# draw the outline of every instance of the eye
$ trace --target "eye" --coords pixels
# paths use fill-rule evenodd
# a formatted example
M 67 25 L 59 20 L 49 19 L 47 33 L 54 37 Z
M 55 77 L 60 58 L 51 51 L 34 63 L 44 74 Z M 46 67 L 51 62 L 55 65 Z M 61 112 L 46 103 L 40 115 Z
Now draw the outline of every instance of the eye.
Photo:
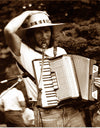
M 45 30 L 45 32 L 49 32 L 51 30 Z

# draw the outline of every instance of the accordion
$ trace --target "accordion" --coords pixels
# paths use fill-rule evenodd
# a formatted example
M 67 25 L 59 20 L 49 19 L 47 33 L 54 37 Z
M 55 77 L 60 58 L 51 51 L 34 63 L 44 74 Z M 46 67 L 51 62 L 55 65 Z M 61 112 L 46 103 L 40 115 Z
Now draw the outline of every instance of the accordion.
M 49 59 L 45 58 L 43 63 L 41 59 L 36 59 L 32 61 L 35 74 L 36 82 L 38 86 L 38 88 L 41 93 L 41 107 L 45 108 L 50 107 L 56 106 L 62 101 L 70 98 L 75 99 L 76 99 L 81 96 L 82 100 L 86 100 L 93 101 L 98 98 L 98 91 L 96 87 L 94 85 L 94 79 L 97 75 L 98 77 L 98 67 L 95 60 L 91 59 L 78 55 L 72 55 L 68 54 L 70 55 L 63 55 L 58 57 L 54 57 Z

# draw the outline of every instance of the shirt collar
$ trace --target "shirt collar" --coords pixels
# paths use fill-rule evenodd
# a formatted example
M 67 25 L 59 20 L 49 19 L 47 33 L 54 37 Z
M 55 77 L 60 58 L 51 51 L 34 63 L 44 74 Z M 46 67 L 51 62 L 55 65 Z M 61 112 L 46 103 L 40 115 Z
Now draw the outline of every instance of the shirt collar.
M 53 47 L 49 48 L 45 50 L 45 55 L 49 57 L 51 57 L 49 56 L 53 57 L 53 49 L 52 51 Z M 36 51 L 42 54 L 42 48 L 41 48 L 37 46 L 35 48 Z
M 41 52 L 42 52 L 42 48 L 41 48 L 37 46 L 35 46 L 35 50 Z

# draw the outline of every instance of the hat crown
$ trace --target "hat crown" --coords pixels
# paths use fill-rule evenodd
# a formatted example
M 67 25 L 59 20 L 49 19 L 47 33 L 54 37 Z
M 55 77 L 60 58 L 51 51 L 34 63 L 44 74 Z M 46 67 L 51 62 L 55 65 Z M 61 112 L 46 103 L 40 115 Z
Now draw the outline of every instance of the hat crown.
M 28 21 L 28 27 L 32 27 L 32 26 L 46 24 L 51 23 L 51 19 L 50 21 L 49 16 L 46 12 L 42 11 L 44 12 L 39 12 L 31 15 Z
M 64 24 L 65 23 L 52 23 L 50 19 L 49 20 L 49 15 L 45 12 L 47 11 L 35 11 L 33 14 L 28 17 L 25 21 L 25 27 L 23 24 L 22 31 L 25 30 L 27 30 L 35 28 L 44 27 L 50 27 L 53 26 L 51 27 Z

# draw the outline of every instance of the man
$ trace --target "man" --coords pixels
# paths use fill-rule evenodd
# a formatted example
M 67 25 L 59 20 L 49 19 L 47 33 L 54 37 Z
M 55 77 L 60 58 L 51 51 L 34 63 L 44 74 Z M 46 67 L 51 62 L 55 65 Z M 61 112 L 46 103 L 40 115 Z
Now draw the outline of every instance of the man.
M 7 127 L 25 127 L 24 122 L 22 116 L 22 114 L 26 106 L 24 96 L 22 92 L 16 88 L 13 88 L 9 90 L 8 89 L 1 93 L 0 98 L 0 109 L 3 113 L 4 112 L 6 122 L 5 120 L 5 122 L 7 125 Z
M 63 49 L 59 47 L 55 47 L 53 36 L 53 26 L 60 25 L 62 24 L 55 24 L 51 23 L 50 18 L 49 20 L 48 14 L 44 11 L 26 11 L 21 14 L 10 21 L 7 25 L 4 30 L 6 40 L 11 50 L 11 51 L 18 63 L 20 63 L 23 68 L 32 76 L 35 77 L 33 68 L 32 61 L 35 59 L 43 59 L 43 53 L 45 58 L 47 56 L 50 58 L 55 56 L 59 56 L 67 53 L 66 52 L 64 49 Z M 67 106 L 65 105 L 60 108 L 55 107 L 53 108 L 49 108 L 43 109 L 41 106 L 41 109 L 35 109 L 33 110 L 38 111 L 37 114 L 39 116 L 35 116 L 35 117 L 38 123 L 40 119 L 40 123 L 35 124 L 35 126 L 52 127 L 84 127 L 85 125 L 84 120 L 81 114 L 78 109 L 73 107 L 74 106 Z M 29 77 L 23 79 L 25 83 L 27 91 L 28 97 L 32 100 L 30 101 L 34 103 L 34 101 L 37 102 L 38 97 L 38 93 L 39 91 L 37 86 L 34 82 L 30 77 Z M 26 39 L 25 40 L 21 39 L 21 37 L 18 33 L 19 29 L 20 30 L 24 33 L 25 32 L 26 36 L 25 34 Z M 26 22 L 27 27 L 25 28 L 21 29 L 23 25 Z M 44 52 L 45 50 L 45 54 Z

